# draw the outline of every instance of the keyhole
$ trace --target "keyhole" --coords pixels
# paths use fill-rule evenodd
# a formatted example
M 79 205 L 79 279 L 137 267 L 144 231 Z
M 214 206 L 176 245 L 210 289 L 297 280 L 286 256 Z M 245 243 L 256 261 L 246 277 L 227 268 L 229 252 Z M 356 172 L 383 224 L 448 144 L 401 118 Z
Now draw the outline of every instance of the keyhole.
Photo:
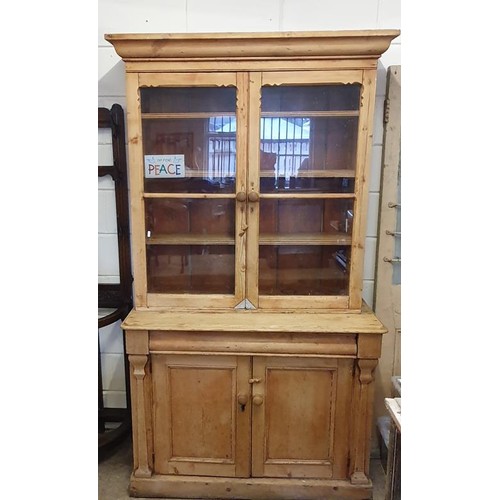
M 245 411 L 246 404 L 242 404 L 238 405 L 240 406 L 240 411 L 243 412 Z

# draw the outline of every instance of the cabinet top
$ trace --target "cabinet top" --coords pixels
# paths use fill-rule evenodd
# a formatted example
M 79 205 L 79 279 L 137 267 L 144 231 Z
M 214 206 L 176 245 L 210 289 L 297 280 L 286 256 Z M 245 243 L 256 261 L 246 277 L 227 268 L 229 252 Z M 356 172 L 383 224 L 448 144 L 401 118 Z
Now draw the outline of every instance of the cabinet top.
M 253 311 L 230 311 L 224 312 L 202 311 L 183 312 L 143 310 L 133 310 L 127 317 L 122 325 L 122 329 L 131 330 L 191 331 L 213 332 L 269 332 L 322 333 L 338 333 L 342 334 L 365 333 L 382 334 L 388 331 L 377 318 L 374 313 L 365 306 L 360 313 L 333 312 L 329 313 L 265 312 L 259 310 Z
M 377 58 L 387 50 L 392 40 L 401 34 L 399 30 L 352 30 L 347 31 L 283 32 L 204 33 L 190 33 L 106 34 L 105 39 L 113 45 L 117 53 L 125 60 L 138 59 L 158 59 L 213 58 L 223 57 L 224 59 L 233 58 L 313 58 L 322 57 L 345 58 Z

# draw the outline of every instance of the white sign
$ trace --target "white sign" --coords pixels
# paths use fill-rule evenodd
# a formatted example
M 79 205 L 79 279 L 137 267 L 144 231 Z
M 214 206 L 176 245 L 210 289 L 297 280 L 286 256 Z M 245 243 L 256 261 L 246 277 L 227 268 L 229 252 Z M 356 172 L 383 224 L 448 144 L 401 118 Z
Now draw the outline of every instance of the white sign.
M 145 178 L 185 178 L 185 172 L 184 155 L 145 155 L 144 159 L 145 161 Z

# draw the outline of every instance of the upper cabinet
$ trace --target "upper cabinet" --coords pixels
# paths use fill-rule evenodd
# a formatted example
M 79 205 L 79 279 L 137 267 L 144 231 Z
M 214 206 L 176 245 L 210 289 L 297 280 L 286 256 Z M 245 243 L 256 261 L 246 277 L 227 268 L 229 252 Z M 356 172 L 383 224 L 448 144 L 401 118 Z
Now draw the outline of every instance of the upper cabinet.
M 364 31 L 356 32 L 133 35 L 106 35 L 126 64 L 128 139 L 129 151 L 135 303 L 136 308 L 315 309 L 361 310 L 363 252 L 377 61 L 399 31 Z

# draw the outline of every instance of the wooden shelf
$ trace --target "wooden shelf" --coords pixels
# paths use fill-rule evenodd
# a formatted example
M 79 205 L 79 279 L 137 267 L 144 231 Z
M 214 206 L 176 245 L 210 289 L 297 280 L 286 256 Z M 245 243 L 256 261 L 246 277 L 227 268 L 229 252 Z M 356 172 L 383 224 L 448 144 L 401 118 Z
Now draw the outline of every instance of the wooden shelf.
M 160 113 L 142 113 L 141 115 L 142 119 L 160 120 L 165 119 L 197 119 L 216 118 L 225 117 L 236 116 L 235 112 L 225 111 L 213 111 L 209 112 L 196 112 Z
M 355 117 L 359 116 L 359 110 L 341 110 L 335 111 L 275 111 L 261 112 L 261 117 L 266 118 L 289 118 L 338 117 Z M 200 119 L 226 117 L 235 117 L 237 113 L 229 111 L 210 111 L 206 112 L 173 112 L 141 113 L 142 119 L 154 120 L 171 119 Z
M 320 245 L 324 246 L 329 245 L 335 246 L 342 245 L 350 245 L 352 241 L 351 234 L 337 232 L 335 233 L 306 233 L 292 234 L 264 233 L 260 235 L 259 240 L 260 245 L 316 246 Z M 205 235 L 201 234 L 180 234 L 158 235 L 147 238 L 146 243 L 149 245 L 235 245 L 235 238 L 231 236 L 218 234 Z
M 302 246 L 335 245 L 350 245 L 352 241 L 351 235 L 346 233 L 335 232 L 333 233 L 302 233 L 296 234 L 262 233 L 259 238 L 259 245 L 298 245 Z
M 334 169 L 328 170 L 307 170 L 299 171 L 298 175 L 294 177 L 298 179 L 303 178 L 355 178 L 355 170 L 347 169 Z M 266 171 L 260 170 L 260 177 L 269 177 L 274 178 L 276 176 L 273 170 Z M 279 178 L 284 178 L 284 175 L 280 175 Z
M 159 235 L 150 237 L 146 239 L 146 244 L 149 245 L 235 245 L 235 238 L 229 235 L 217 234 L 185 234 L 177 233 L 179 234 Z
M 308 170 L 300 171 L 298 175 L 294 177 L 298 179 L 303 178 L 355 178 L 355 170 L 345 169 L 335 169 L 330 170 Z M 208 170 L 199 169 L 192 169 L 186 166 L 186 176 L 182 179 L 185 180 L 191 178 L 208 178 Z M 275 178 L 276 176 L 274 170 L 260 170 L 260 178 Z M 215 179 L 226 178 L 235 179 L 235 174 L 227 176 L 215 177 Z M 278 175 L 278 178 L 284 178 L 284 175 Z M 165 180 L 171 180 L 170 178 Z
M 295 118 L 330 117 L 355 117 L 359 116 L 359 110 L 333 110 L 329 111 L 275 111 L 261 112 L 261 117 L 280 118 Z

